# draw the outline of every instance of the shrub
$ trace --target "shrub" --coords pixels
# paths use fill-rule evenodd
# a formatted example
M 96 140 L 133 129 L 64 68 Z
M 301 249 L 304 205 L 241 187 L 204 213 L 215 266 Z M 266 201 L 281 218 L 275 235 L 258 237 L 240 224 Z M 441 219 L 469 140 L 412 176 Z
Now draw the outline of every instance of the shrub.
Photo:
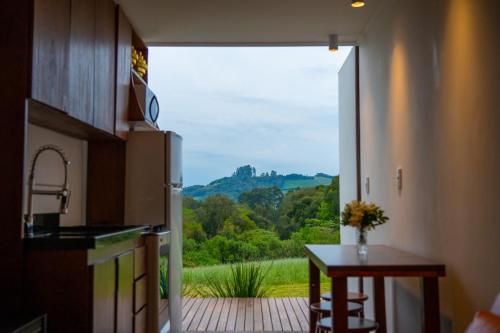
M 167 299 L 168 297 L 169 290 L 168 285 L 168 271 L 167 267 L 168 263 L 167 264 L 166 260 L 162 260 L 160 264 L 160 298 L 163 299 Z
M 202 297 L 213 297 L 224 298 L 237 297 L 241 298 L 258 297 L 265 297 L 269 291 L 269 287 L 264 285 L 264 280 L 270 269 L 264 270 L 260 264 L 255 263 L 245 264 L 239 263 L 230 266 L 230 274 L 226 276 L 213 275 L 207 274 L 204 277 L 204 282 L 202 286 L 195 287 L 195 292 Z
M 190 251 L 184 252 L 183 257 L 183 263 L 184 267 L 193 267 L 200 266 L 215 265 L 221 263 L 209 253 L 205 250 L 194 250 Z

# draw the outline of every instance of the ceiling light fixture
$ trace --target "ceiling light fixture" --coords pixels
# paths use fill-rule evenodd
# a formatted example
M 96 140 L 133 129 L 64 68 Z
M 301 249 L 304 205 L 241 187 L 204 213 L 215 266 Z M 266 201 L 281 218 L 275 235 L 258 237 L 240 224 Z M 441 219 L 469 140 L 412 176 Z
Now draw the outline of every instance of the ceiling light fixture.
M 332 52 L 336 52 L 338 49 L 338 35 L 336 34 L 333 34 L 329 35 L 329 51 Z
M 351 2 L 351 6 L 354 8 L 360 8 L 365 6 L 365 1 L 363 0 L 352 0 Z

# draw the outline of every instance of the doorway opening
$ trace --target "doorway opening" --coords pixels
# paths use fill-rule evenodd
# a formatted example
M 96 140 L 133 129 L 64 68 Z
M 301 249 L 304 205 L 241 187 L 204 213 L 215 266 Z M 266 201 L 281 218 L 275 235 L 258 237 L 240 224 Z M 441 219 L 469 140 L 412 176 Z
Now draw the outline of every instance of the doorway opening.
M 307 296 L 308 288 L 307 261 L 302 253 L 304 244 L 323 244 L 340 243 L 339 142 L 339 87 L 338 74 L 351 51 L 352 47 L 343 47 L 333 54 L 323 47 L 167 47 L 149 48 L 149 84 L 156 94 L 160 105 L 159 127 L 163 130 L 172 130 L 183 136 L 184 199 L 183 204 L 183 232 L 184 296 L 204 298 L 184 305 L 192 309 L 210 305 L 214 311 L 237 306 L 216 298 L 247 297 L 291 298 L 271 303 L 252 305 L 278 310 L 280 301 L 283 307 L 302 311 L 301 298 Z M 195 314 L 184 330 L 199 329 L 201 319 L 193 321 Z

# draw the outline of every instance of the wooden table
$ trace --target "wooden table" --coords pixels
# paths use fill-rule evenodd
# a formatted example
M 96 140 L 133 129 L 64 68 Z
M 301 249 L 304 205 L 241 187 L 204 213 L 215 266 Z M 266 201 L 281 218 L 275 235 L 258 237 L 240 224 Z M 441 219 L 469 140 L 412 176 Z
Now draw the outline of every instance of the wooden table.
M 438 286 L 438 277 L 445 276 L 445 266 L 403 251 L 385 245 L 369 245 L 368 256 L 364 258 L 358 256 L 355 245 L 305 245 L 306 254 L 309 258 L 309 304 L 320 302 L 320 271 L 331 278 L 331 289 L 333 296 L 332 311 L 335 315 L 333 329 L 335 333 L 348 332 L 347 321 L 348 314 L 347 309 L 347 278 L 356 276 L 373 277 L 374 304 L 375 310 L 375 320 L 380 324 L 377 332 L 385 333 L 387 329 L 386 322 L 384 277 L 419 277 L 423 279 L 424 317 L 424 324 L 425 332 L 440 333 L 439 297 Z M 310 310 L 310 333 L 315 333 L 316 325 L 314 314 Z

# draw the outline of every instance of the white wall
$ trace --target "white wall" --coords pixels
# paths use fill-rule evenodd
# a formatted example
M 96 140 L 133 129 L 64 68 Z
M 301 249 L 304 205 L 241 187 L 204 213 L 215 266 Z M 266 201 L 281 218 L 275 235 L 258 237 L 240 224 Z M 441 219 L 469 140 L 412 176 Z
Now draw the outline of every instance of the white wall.
M 357 199 L 357 167 L 356 162 L 357 158 L 356 147 L 356 82 L 355 71 L 356 67 L 355 49 L 353 48 L 348 56 L 339 72 L 339 127 L 340 163 L 339 167 L 340 175 L 340 205 L 341 209 L 349 202 Z M 355 229 L 348 227 L 341 227 L 341 244 L 355 244 Z M 392 279 L 386 279 L 386 304 L 387 308 L 392 309 Z M 364 304 L 365 315 L 369 318 L 374 318 L 373 297 L 370 297 Z M 369 295 L 373 295 L 373 284 L 371 278 L 363 278 L 363 292 Z M 359 291 L 359 278 L 348 278 L 348 285 L 349 291 Z M 388 317 L 387 328 L 389 332 L 393 332 L 393 314 L 389 310 Z M 370 243 L 377 243 L 380 241 L 370 239 Z
M 356 86 L 355 67 L 356 63 L 355 54 L 355 50 L 353 47 L 350 52 L 338 74 L 339 81 L 339 164 L 340 205 L 341 209 L 349 202 L 357 199 L 357 166 L 356 162 L 357 158 L 356 147 Z M 353 228 L 341 228 L 341 240 L 343 244 L 354 244 L 355 241 Z
M 440 281 L 440 290 L 443 331 L 463 332 L 476 309 L 489 308 L 500 289 L 500 215 L 497 208 L 500 197 L 500 130 L 499 96 L 500 90 L 500 47 L 499 4 L 495 1 L 448 0 L 444 1 L 426 0 L 386 0 L 367 29 L 360 48 L 362 180 L 368 174 L 371 178 L 371 194 L 363 193 L 363 199 L 376 202 L 386 209 L 391 222 L 370 234 L 370 241 L 384 243 L 445 263 L 448 276 Z M 396 279 L 394 283 L 395 325 L 397 332 L 420 332 L 421 300 L 418 280 Z M 395 180 L 397 166 L 403 167 L 403 190 L 398 193 Z
M 56 145 L 62 149 L 71 163 L 68 169 L 68 181 L 71 195 L 68 214 L 62 215 L 60 222 L 62 226 L 80 225 L 85 224 L 86 180 L 87 148 L 86 141 L 75 139 L 55 132 L 50 130 L 32 125 L 29 125 L 28 132 L 28 147 L 29 155 L 26 159 L 26 181 L 27 179 L 33 156 L 39 147 L 43 145 L 50 144 Z M 39 158 L 37 164 L 35 181 L 42 183 L 57 184 L 63 184 L 64 168 L 60 158 L 55 152 L 49 151 L 43 153 Z M 55 197 L 50 196 L 34 196 L 33 205 L 35 213 L 45 213 L 58 212 L 59 202 Z

